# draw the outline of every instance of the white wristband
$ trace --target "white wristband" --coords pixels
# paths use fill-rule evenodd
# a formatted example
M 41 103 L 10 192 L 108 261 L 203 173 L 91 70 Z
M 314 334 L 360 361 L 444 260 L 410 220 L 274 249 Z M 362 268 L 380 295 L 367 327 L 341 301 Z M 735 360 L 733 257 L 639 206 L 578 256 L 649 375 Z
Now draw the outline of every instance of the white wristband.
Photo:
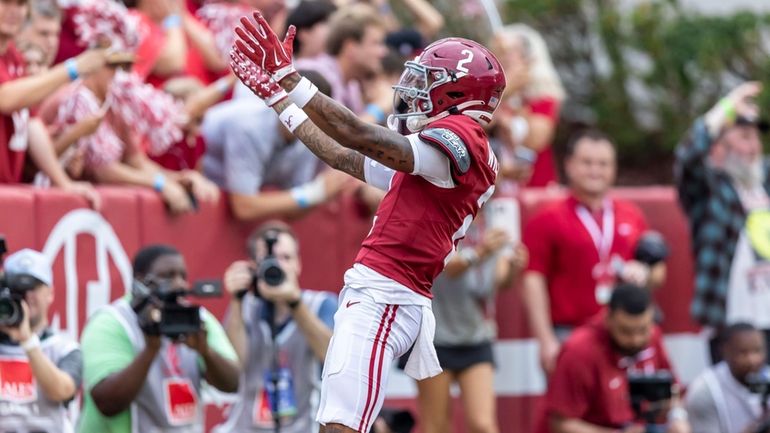
M 289 94 L 290 100 L 300 108 L 304 108 L 315 95 L 318 91 L 318 89 L 309 79 L 302 77 L 293 90 Z
M 28 339 L 20 344 L 20 346 L 25 352 L 29 352 L 34 349 L 40 347 L 41 343 L 38 334 L 32 334 Z
M 324 201 L 326 194 L 323 179 L 317 178 L 315 180 L 291 189 L 290 192 L 292 196 L 301 208 L 305 208 L 317 205 Z
M 308 119 L 307 114 L 300 108 L 294 104 L 290 104 L 287 108 L 283 110 L 279 116 L 281 122 L 289 131 L 293 133 L 302 123 Z

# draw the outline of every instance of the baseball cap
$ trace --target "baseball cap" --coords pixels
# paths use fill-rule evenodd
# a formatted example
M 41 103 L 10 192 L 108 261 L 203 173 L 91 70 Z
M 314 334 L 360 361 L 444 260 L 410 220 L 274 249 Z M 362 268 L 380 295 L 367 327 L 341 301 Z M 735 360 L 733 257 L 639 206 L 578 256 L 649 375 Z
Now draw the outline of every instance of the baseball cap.
M 733 125 L 740 126 L 755 126 L 760 132 L 765 133 L 770 131 L 770 124 L 767 120 L 759 118 L 753 119 L 738 115 Z
M 46 256 L 39 252 L 31 249 L 23 249 L 14 253 L 7 257 L 4 263 L 4 269 L 7 274 L 28 275 L 33 277 L 48 286 L 52 286 L 52 272 L 51 265 Z

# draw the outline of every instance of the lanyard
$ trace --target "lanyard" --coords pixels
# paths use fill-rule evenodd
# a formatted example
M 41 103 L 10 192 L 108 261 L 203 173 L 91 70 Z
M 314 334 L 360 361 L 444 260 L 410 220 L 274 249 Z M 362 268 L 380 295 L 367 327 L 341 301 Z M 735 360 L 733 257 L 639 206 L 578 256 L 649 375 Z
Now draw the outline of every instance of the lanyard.
M 602 228 L 600 229 L 596 221 L 585 206 L 579 203 L 576 208 L 576 212 L 579 219 L 591 237 L 598 253 L 600 263 L 606 263 L 609 258 L 614 236 L 614 212 L 610 200 L 605 200 L 602 206 Z
M 180 366 L 180 360 L 177 347 L 174 343 L 169 343 L 164 350 L 162 347 L 162 350 L 166 353 L 162 353 L 162 358 L 164 366 L 165 373 L 170 376 L 175 377 L 184 377 L 183 373 Z

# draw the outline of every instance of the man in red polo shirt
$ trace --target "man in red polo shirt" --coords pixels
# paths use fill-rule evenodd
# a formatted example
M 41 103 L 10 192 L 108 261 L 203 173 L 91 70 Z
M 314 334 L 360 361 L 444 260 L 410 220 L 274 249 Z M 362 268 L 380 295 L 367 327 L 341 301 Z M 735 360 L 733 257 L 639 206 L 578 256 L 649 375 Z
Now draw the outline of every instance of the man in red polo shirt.
M 540 433 L 645 433 L 645 427 L 638 423 L 638 417 L 632 408 L 629 390 L 628 373 L 647 375 L 664 370 L 671 372 L 671 367 L 662 342 L 661 331 L 654 323 L 654 311 L 649 290 L 629 284 L 622 284 L 613 291 L 607 311 L 599 314 L 587 324 L 577 329 L 565 342 L 550 380 L 545 400 L 545 418 L 540 426 Z M 666 422 L 666 432 L 671 433 L 685 433 L 690 431 L 686 413 L 675 396 L 665 416 L 660 415 Z
M 546 206 L 533 216 L 523 231 L 523 241 L 530 253 L 530 261 L 524 277 L 524 300 L 528 313 L 530 328 L 539 344 L 541 366 L 547 374 L 551 373 L 562 342 L 572 329 L 585 323 L 608 301 L 612 288 L 618 280 L 650 287 L 658 286 L 665 276 L 664 263 L 650 267 L 632 259 L 638 240 L 648 227 L 640 209 L 630 202 L 609 198 L 608 193 L 615 180 L 616 168 L 616 152 L 613 142 L 600 131 L 586 130 L 575 135 L 569 140 L 565 165 L 565 170 L 569 181 L 570 193 L 567 197 Z

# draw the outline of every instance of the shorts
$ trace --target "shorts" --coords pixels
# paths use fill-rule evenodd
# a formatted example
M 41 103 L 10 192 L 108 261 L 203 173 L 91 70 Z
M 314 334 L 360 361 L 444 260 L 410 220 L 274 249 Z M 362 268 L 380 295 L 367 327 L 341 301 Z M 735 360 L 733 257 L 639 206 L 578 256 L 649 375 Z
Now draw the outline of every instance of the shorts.
M 494 365 L 494 360 L 492 346 L 491 342 L 478 343 L 480 344 L 461 346 L 436 346 L 436 351 L 442 368 L 451 372 L 458 373 L 472 366 L 483 363 L 489 363 Z
M 394 360 L 406 352 L 413 344 L 419 332 L 422 318 L 422 308 L 416 305 L 377 304 L 365 291 L 347 288 L 341 293 L 339 306 L 334 318 L 334 328 L 324 364 L 317 421 L 322 424 L 339 423 L 360 432 L 368 432 L 382 407 L 389 374 Z

